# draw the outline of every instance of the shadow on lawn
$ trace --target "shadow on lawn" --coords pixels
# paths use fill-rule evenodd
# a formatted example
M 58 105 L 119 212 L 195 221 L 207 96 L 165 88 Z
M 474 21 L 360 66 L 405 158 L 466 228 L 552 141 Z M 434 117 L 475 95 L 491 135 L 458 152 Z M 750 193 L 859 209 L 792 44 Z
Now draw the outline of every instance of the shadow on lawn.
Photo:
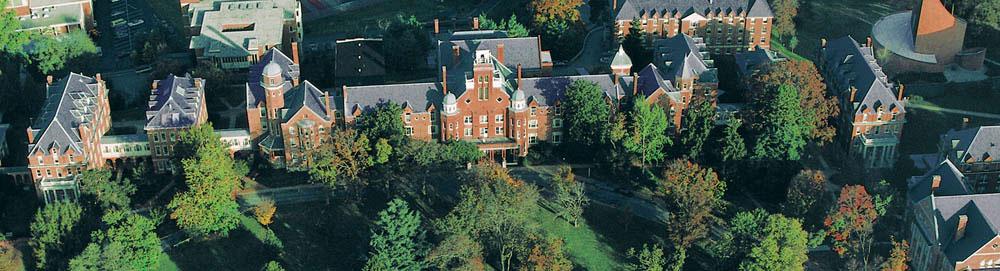
M 630 248 L 641 248 L 643 244 L 661 244 L 665 242 L 665 226 L 659 223 L 647 220 L 633 215 L 627 210 L 620 210 L 615 207 L 593 202 L 585 209 L 583 216 L 586 222 L 598 237 L 600 242 L 608 245 L 614 250 L 619 258 L 623 260 L 626 256 L 625 252 Z

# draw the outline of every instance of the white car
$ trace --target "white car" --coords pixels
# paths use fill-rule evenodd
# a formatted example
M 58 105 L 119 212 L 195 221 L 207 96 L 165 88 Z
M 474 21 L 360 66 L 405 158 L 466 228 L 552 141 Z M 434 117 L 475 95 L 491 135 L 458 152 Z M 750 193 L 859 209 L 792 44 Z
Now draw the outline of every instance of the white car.
M 141 19 L 137 19 L 137 20 L 132 21 L 127 24 L 131 27 L 134 27 L 142 24 L 145 22 Z

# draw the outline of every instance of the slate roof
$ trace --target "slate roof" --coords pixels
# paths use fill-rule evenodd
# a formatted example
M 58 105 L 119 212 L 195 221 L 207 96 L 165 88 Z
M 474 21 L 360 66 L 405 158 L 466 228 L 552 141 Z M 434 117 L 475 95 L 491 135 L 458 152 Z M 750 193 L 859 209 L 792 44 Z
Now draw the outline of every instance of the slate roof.
M 7 148 L 6 135 L 8 129 L 10 128 L 10 124 L 0 124 L 0 155 L 2 155 Z
M 996 161 L 996 156 L 1000 155 L 1000 126 L 984 126 L 960 130 L 951 130 L 940 136 L 940 144 L 949 150 L 946 154 L 949 159 L 960 159 L 955 162 L 962 163 L 992 161 Z M 962 151 L 962 157 L 956 157 L 956 151 Z M 956 145 L 955 143 L 953 147 L 953 140 L 958 140 Z
M 603 74 L 601 75 L 587 75 L 533 78 L 523 78 L 520 86 L 520 90 L 524 91 L 528 101 L 536 100 L 540 105 L 553 106 L 559 100 L 563 98 L 566 90 L 573 81 L 580 80 L 590 81 L 601 87 L 607 97 L 615 101 L 619 97 L 624 95 L 624 90 L 620 85 L 616 85 L 614 81 L 614 76 Z
M 276 62 L 282 69 L 285 80 L 285 91 L 291 90 L 292 81 L 298 79 L 300 74 L 299 65 L 294 63 L 293 60 L 276 48 L 273 48 L 262 57 L 258 63 L 250 67 L 248 74 L 247 87 L 247 109 L 257 108 L 258 103 L 263 103 L 265 96 L 264 89 L 260 84 L 264 67 L 272 61 Z
M 660 71 L 654 64 L 650 64 L 638 73 L 637 91 L 646 97 L 648 97 L 653 94 L 656 90 L 661 89 L 669 93 L 678 91 L 670 80 L 665 80 L 662 76 Z
M 918 202 L 931 195 L 932 177 L 936 175 L 942 177 L 938 189 L 933 191 L 935 196 L 946 196 L 965 195 L 973 193 L 969 186 L 966 182 L 965 177 L 950 161 L 946 160 L 939 164 L 922 176 L 914 177 L 914 183 L 909 185 L 908 196 L 911 202 Z
M 157 81 L 157 87 L 150 96 L 146 116 L 146 123 L 145 130 L 187 127 L 195 124 L 201 116 L 204 93 L 205 80 L 201 78 L 192 78 L 190 74 L 180 77 L 170 74 L 165 79 Z
M 765 0 L 648 0 L 622 0 L 616 16 L 616 20 L 631 20 L 634 18 L 640 18 L 646 14 L 656 14 L 661 17 L 669 16 L 683 18 L 691 14 L 698 14 L 704 16 L 712 12 L 718 13 L 720 12 L 740 14 L 747 13 L 746 17 L 773 17 L 773 13 Z
M 766 48 L 763 48 L 758 45 L 754 50 L 735 54 L 735 60 L 739 73 L 743 76 L 749 76 L 756 70 L 763 66 L 773 62 L 782 61 L 786 60 L 785 58 L 781 57 L 774 52 Z
M 658 40 L 654 42 L 657 65 L 662 65 L 666 75 L 675 78 L 684 78 L 686 79 L 700 76 L 701 74 L 711 70 L 710 63 L 706 62 L 702 54 L 701 49 L 705 46 L 702 38 L 693 38 L 684 33 L 668 38 Z
M 385 74 L 385 60 L 381 53 L 383 43 L 382 39 L 352 39 L 348 40 L 337 40 L 336 45 L 335 77 L 355 77 L 378 76 Z
M 42 112 L 31 126 L 35 138 L 34 143 L 29 145 L 29 153 L 40 152 L 44 154 L 50 154 L 50 149 L 55 149 L 59 154 L 71 149 L 78 153 L 83 153 L 83 148 L 78 128 L 82 125 L 90 124 L 94 121 L 99 102 L 97 98 L 100 88 L 96 79 L 75 73 L 70 74 L 48 86 L 46 90 L 48 94 Z
M 860 103 L 855 110 L 854 114 L 859 114 L 868 109 L 874 110 L 879 106 L 885 106 L 884 110 L 888 111 L 898 107 L 901 112 L 905 112 L 904 106 L 892 90 L 893 84 L 888 82 L 888 78 L 876 61 L 871 47 L 862 47 L 851 35 L 829 41 L 824 56 L 827 70 L 835 72 L 834 78 L 825 78 L 828 80 L 835 81 L 844 86 L 852 82 L 857 91 L 853 100 Z M 849 89 L 831 89 L 835 95 L 842 96 L 842 104 L 849 105 L 850 95 Z
M 542 51 L 540 47 L 540 41 L 538 37 L 523 37 L 521 38 L 499 38 L 456 40 L 438 40 L 437 60 L 439 66 L 447 66 L 449 83 L 453 81 L 464 81 L 466 71 L 471 73 L 476 50 L 489 50 L 493 56 L 498 56 L 497 44 L 504 44 L 504 54 L 503 65 L 514 70 L 519 63 L 523 70 L 537 70 L 542 68 Z M 459 56 L 457 63 L 454 58 L 454 46 L 459 46 Z
M 444 95 L 441 87 L 439 83 L 414 83 L 412 84 L 378 85 L 368 86 L 350 86 L 345 88 L 346 93 L 344 103 L 345 115 L 349 115 L 356 109 L 363 111 L 371 110 L 379 104 L 389 102 L 401 105 L 408 105 L 416 113 L 426 112 L 430 105 L 440 108 Z M 457 88 L 462 85 L 456 85 Z
M 327 102 L 325 97 L 325 93 L 321 91 L 308 81 L 302 83 L 292 88 L 284 93 L 284 104 L 283 113 L 284 121 L 288 121 L 292 117 L 296 115 L 302 108 L 307 108 L 325 120 L 332 121 L 332 116 L 327 115 Z

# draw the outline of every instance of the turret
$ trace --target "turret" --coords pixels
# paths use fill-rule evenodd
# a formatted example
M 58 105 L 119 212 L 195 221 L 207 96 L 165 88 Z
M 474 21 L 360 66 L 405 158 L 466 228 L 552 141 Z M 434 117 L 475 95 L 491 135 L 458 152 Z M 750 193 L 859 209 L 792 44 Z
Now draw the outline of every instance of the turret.
M 260 85 L 261 84 L 266 93 L 265 106 L 267 110 L 268 119 L 277 119 L 277 111 L 284 107 L 284 101 L 283 92 L 285 81 L 282 75 L 282 69 L 276 62 L 272 61 L 263 68 Z
M 630 58 L 624 50 L 622 46 L 620 46 L 618 51 L 615 55 L 611 63 L 611 68 L 613 73 L 619 77 L 623 77 L 628 75 L 630 71 L 632 66 L 632 62 Z
M 514 111 L 523 111 L 526 107 L 526 96 L 523 90 L 519 89 L 517 89 L 513 94 L 511 100 L 511 109 Z

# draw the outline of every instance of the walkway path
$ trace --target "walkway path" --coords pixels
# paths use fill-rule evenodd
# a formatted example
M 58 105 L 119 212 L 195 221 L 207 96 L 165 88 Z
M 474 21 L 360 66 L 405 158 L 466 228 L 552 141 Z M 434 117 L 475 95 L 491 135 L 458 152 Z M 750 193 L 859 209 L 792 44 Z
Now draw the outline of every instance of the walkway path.
M 937 106 L 924 104 L 914 103 L 909 103 L 906 107 L 920 109 L 937 112 L 966 115 L 985 118 L 996 119 L 1000 119 L 1000 114 L 995 114 L 956 109 L 945 108 Z
M 231 105 L 227 100 L 223 98 L 218 98 L 221 102 L 227 109 L 218 113 L 224 118 L 228 121 L 226 128 L 229 129 L 236 128 L 236 122 L 240 116 L 246 114 L 246 101 L 244 101 L 239 104 L 235 106 Z

